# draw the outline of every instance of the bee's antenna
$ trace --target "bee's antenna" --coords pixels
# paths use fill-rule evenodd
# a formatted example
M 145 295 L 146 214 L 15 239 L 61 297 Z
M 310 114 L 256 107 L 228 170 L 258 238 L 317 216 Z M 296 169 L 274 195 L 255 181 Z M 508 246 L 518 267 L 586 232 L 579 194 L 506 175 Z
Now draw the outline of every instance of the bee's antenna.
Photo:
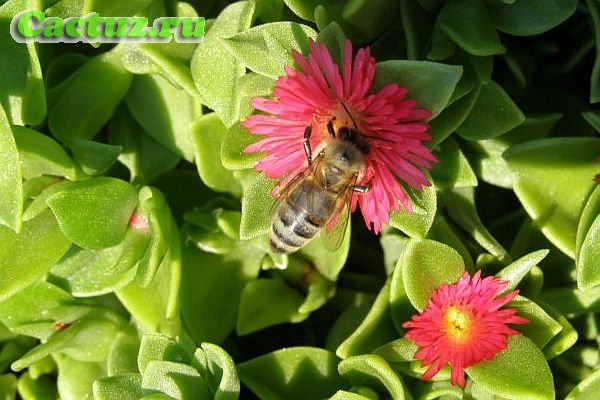
M 356 130 L 358 127 L 356 123 L 348 109 L 344 102 L 341 102 L 342 105 L 347 114 L 351 120 Z

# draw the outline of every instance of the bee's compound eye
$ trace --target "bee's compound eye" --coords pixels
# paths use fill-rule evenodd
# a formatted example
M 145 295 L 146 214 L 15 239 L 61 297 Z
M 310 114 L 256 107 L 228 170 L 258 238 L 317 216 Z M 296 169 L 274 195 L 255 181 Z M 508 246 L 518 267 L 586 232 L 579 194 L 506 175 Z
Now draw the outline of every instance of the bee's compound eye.
M 339 136 L 342 140 L 347 140 L 350 138 L 351 134 L 350 130 L 346 127 L 341 127 L 338 132 Z

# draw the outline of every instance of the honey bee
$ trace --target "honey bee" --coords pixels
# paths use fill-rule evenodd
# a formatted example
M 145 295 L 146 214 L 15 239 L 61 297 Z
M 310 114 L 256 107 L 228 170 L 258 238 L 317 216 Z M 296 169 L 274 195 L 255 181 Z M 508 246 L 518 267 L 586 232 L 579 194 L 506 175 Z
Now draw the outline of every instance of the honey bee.
M 369 184 L 363 186 L 355 185 L 366 170 L 366 156 L 369 152 L 369 146 L 364 136 L 355 127 L 343 126 L 335 130 L 331 120 L 327 125 L 329 137 L 325 145 L 313 159 L 309 140 L 312 132 L 311 124 L 305 129 L 303 144 L 308 164 L 306 169 L 291 180 L 281 192 L 275 209 L 270 231 L 270 246 L 273 252 L 288 254 L 294 252 L 305 246 L 337 213 L 341 214 L 334 231 L 330 234 L 337 237 L 332 238 L 331 250 L 337 249 L 342 243 L 349 216 L 349 208 L 353 193 L 364 193 L 368 191 Z

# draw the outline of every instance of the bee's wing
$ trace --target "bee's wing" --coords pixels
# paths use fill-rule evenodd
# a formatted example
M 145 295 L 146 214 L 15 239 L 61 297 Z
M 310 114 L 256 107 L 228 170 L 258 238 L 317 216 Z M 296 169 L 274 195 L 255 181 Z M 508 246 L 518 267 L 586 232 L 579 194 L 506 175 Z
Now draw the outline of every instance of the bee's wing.
M 317 155 L 311 164 L 307 166 L 304 170 L 296 175 L 281 189 L 279 191 L 276 197 L 271 205 L 269 214 L 273 219 L 278 208 L 279 204 L 287 198 L 289 193 L 293 191 L 296 187 L 302 183 L 305 178 L 315 173 L 312 171 L 319 170 L 322 159 L 321 155 Z M 312 205 L 312 197 L 306 200 Z
M 336 210 L 334 211 L 334 215 L 339 215 L 338 220 L 332 228 L 330 232 L 327 233 L 323 241 L 325 248 L 330 251 L 333 252 L 339 249 L 344 240 L 350 217 L 350 208 L 352 197 L 355 194 L 353 189 L 356 183 L 356 177 L 349 180 L 345 189 L 337 200 Z

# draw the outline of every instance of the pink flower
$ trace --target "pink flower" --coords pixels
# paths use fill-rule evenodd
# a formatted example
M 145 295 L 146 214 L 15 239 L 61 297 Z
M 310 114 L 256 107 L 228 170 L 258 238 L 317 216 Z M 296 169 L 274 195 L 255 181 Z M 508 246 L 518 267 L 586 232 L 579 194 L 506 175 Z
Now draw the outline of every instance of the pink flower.
M 499 309 L 509 302 L 518 294 L 516 290 L 502 296 L 498 295 L 507 287 L 507 282 L 491 277 L 480 279 L 480 270 L 471 278 L 466 271 L 456 284 L 441 284 L 432 295 L 427 308 L 402 325 L 410 330 L 404 335 L 415 342 L 419 348 L 413 357 L 422 360 L 422 366 L 429 366 L 428 370 L 423 374 L 422 379 L 426 380 L 435 376 L 444 365 L 449 364 L 451 368 L 451 384 L 465 386 L 463 369 L 485 360 L 491 359 L 498 353 L 506 348 L 508 336 L 520 334 L 506 325 L 528 323 L 527 319 L 517 316 L 515 309 Z
M 367 185 L 371 188 L 367 192 L 354 195 L 351 202 L 352 212 L 359 203 L 366 225 L 378 234 L 383 223 L 388 223 L 390 210 L 399 211 L 401 204 L 407 212 L 412 212 L 412 205 L 401 183 L 418 190 L 430 184 L 424 175 L 423 169 L 429 169 L 435 158 L 423 142 L 431 139 L 427 132 L 429 127 L 423 120 L 432 116 L 429 110 L 416 108 L 416 101 L 405 98 L 408 90 L 393 83 L 374 93 L 370 93 L 375 71 L 375 61 L 368 48 L 359 49 L 353 61 L 351 41 L 346 40 L 341 73 L 324 44 L 318 44 L 311 40 L 309 54 L 306 59 L 299 52 L 291 51 L 299 68 L 285 67 L 285 74 L 276 81 L 272 99 L 254 98 L 250 105 L 267 114 L 251 115 L 241 124 L 251 132 L 265 137 L 246 148 L 246 152 L 266 152 L 265 156 L 254 167 L 271 179 L 283 178 L 276 191 L 308 166 L 303 146 L 304 132 L 309 125 L 312 129 L 310 144 L 316 155 L 330 140 L 327 125 L 331 122 L 335 131 L 344 126 L 353 128 L 365 138 L 369 149 L 366 155 L 366 167 L 356 185 Z

